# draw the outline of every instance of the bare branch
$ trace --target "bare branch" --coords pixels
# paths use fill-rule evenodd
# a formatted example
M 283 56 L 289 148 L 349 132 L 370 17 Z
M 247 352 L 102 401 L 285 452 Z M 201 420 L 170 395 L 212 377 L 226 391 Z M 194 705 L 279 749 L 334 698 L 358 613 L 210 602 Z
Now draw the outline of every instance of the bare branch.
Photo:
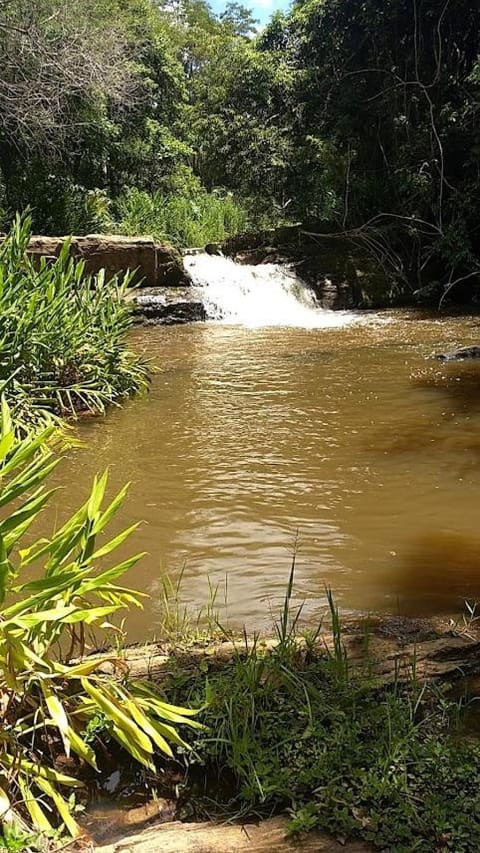
M 113 20 L 93 14 L 91 0 L 71 0 L 68 4 L 59 0 L 18 0 L 13 4 L 0 3 L 0 134 L 12 144 L 41 148 L 55 144 L 86 118 L 78 106 L 101 101 L 126 105 L 134 102 L 140 87 L 140 78 L 131 61 L 130 50 L 121 27 Z

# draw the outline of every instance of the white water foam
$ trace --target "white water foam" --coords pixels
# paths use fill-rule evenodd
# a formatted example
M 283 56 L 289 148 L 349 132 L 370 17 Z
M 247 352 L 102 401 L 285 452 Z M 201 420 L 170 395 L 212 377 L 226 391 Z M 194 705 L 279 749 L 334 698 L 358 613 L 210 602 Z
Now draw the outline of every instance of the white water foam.
M 357 312 L 328 310 L 320 308 L 313 292 L 296 275 L 289 267 L 280 264 L 242 265 L 222 256 L 212 256 L 205 253 L 184 257 L 185 266 L 191 276 L 194 286 L 200 290 L 208 319 L 250 327 L 283 326 L 310 328 L 336 328 L 365 321 L 365 316 Z

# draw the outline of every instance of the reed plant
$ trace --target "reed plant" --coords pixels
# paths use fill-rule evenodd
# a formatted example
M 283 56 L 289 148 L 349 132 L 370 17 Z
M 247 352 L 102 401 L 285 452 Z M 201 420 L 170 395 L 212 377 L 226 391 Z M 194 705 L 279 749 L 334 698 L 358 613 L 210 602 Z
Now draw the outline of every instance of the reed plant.
M 160 605 L 160 614 L 158 626 L 158 636 L 160 641 L 175 650 L 188 648 L 203 642 L 212 642 L 220 638 L 230 637 L 230 633 L 223 621 L 220 620 L 219 603 L 219 593 L 223 592 L 222 598 L 225 609 L 227 604 L 227 579 L 221 591 L 220 584 L 213 582 L 211 578 L 207 576 L 208 596 L 205 604 L 199 608 L 186 604 L 183 599 L 186 565 L 184 565 L 175 581 L 169 574 L 162 576 L 158 591 L 158 597 Z
M 127 348 L 126 338 L 132 322 L 131 310 L 123 298 L 132 277 L 127 273 L 121 282 L 117 276 L 107 281 L 104 271 L 93 277 L 85 273 L 85 262 L 72 260 L 67 240 L 58 258 L 51 262 L 43 259 L 37 264 L 28 255 L 28 245 L 31 233 L 31 217 L 17 215 L 9 233 L 0 246 L 0 388 L 11 406 L 15 424 L 24 430 L 55 417 L 73 416 L 80 411 L 103 412 L 108 404 L 114 404 L 146 386 L 148 373 L 145 363 Z

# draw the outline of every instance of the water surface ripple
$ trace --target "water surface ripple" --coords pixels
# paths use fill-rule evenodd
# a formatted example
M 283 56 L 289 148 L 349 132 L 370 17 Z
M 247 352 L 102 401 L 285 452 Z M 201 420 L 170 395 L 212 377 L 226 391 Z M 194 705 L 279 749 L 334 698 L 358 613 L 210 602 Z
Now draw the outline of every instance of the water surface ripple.
M 127 504 L 115 523 L 118 528 L 140 518 L 145 522 L 134 538 L 134 548 L 149 552 L 128 580 L 152 595 L 144 610 L 129 617 L 130 638 L 140 640 L 153 634 L 159 619 L 159 582 L 166 571 L 175 578 L 185 566 L 183 598 L 202 605 L 208 594 L 208 578 L 222 586 L 228 579 L 228 616 L 232 622 L 260 628 L 278 606 L 288 574 L 294 540 L 298 538 L 297 599 L 306 598 L 312 615 L 324 608 L 326 584 L 332 587 L 342 607 L 355 610 L 426 613 L 459 611 L 465 598 L 480 597 L 480 531 L 478 521 L 480 478 L 480 363 L 439 363 L 428 358 L 438 350 L 478 341 L 479 329 L 476 318 L 430 319 L 399 312 L 389 324 L 354 324 L 338 328 L 247 328 L 212 323 L 135 331 L 133 345 L 144 350 L 158 367 L 149 396 L 80 427 L 87 448 L 71 452 L 55 477 L 63 489 L 55 498 L 59 522 L 85 495 L 94 472 L 110 466 L 112 487 L 132 482 Z

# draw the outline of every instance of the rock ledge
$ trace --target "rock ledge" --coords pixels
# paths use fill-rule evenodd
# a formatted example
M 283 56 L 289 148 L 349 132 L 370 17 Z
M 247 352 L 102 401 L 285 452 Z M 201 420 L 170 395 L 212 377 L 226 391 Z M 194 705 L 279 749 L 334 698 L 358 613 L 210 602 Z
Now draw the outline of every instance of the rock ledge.
M 95 273 L 104 268 L 109 278 L 128 270 L 136 270 L 135 281 L 143 286 L 180 286 L 190 284 L 189 278 L 185 270 L 180 252 L 170 245 L 157 243 L 150 237 L 134 237 L 101 234 L 81 237 L 75 236 L 70 238 L 62 237 L 33 236 L 30 241 L 28 251 L 33 260 L 43 258 L 53 260 L 57 258 L 66 241 L 70 239 L 70 255 L 76 259 L 85 261 L 87 273 Z

